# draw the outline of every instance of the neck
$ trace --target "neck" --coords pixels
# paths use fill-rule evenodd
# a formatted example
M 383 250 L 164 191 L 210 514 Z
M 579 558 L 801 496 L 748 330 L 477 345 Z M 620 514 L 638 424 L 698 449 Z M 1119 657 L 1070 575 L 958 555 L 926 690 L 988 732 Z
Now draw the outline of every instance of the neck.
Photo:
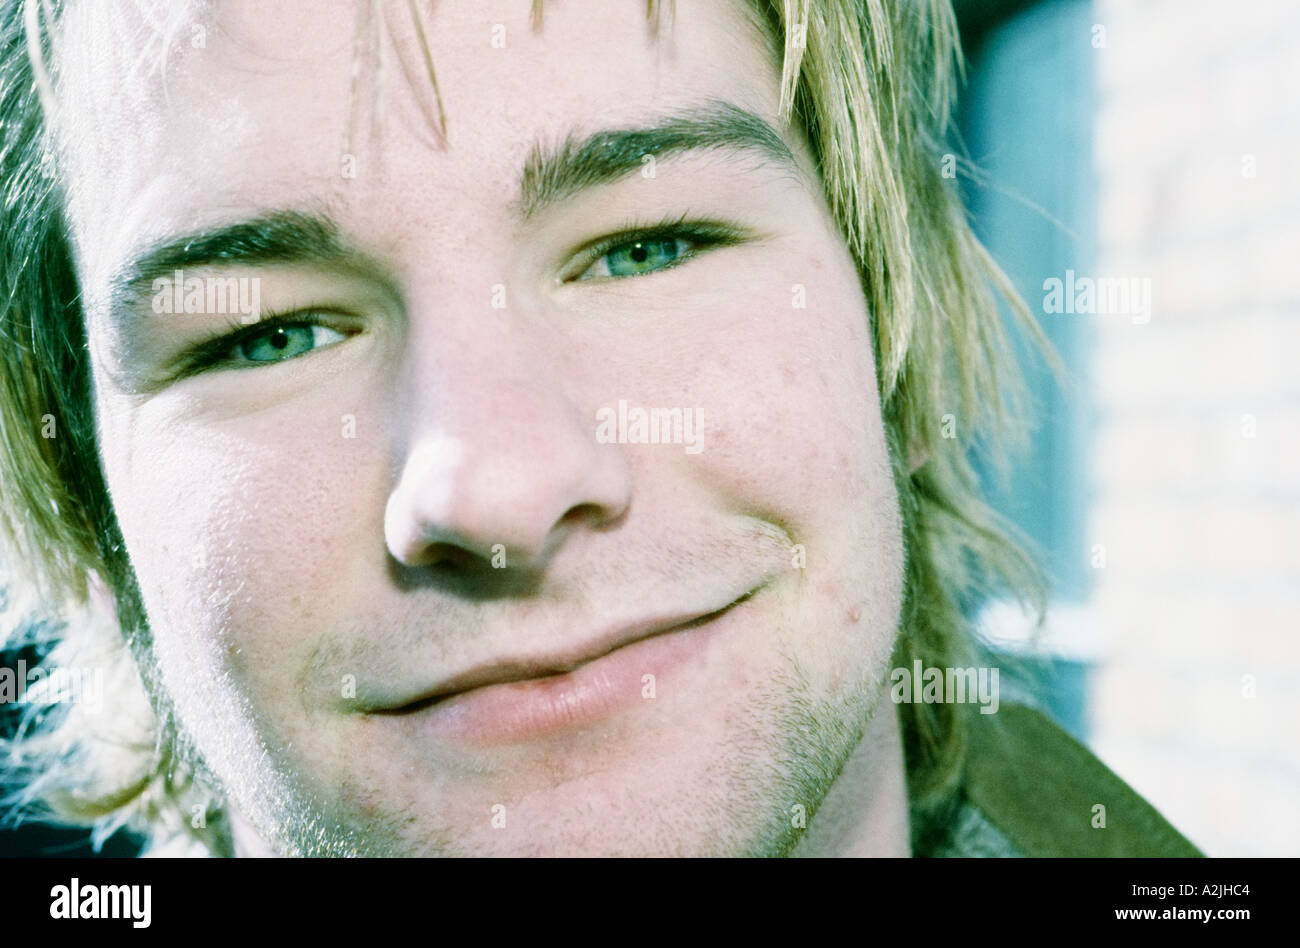
M 791 855 L 797 857 L 906 857 L 911 855 L 905 768 L 896 706 L 886 699 L 881 701 L 857 748 L 853 752 Z
M 242 858 L 271 858 L 280 856 L 256 831 L 237 808 L 231 805 L 229 811 L 229 816 L 234 856 Z

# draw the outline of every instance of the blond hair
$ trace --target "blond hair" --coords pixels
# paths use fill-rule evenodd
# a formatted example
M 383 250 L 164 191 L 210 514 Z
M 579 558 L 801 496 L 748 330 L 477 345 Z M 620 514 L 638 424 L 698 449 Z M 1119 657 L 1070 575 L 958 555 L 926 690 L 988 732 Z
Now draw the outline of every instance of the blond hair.
M 1033 338 L 1043 341 L 1034 320 L 970 229 L 955 180 L 942 174 L 951 112 L 962 67 L 956 22 L 948 0 L 748 0 L 748 9 L 781 61 L 781 110 L 810 143 L 834 217 L 859 271 L 871 324 L 883 416 L 901 508 L 906 553 L 905 596 L 894 663 L 946 667 L 968 665 L 975 645 L 968 613 L 984 594 L 1000 589 L 1041 610 L 1041 574 L 982 496 L 970 453 L 978 449 L 993 458 L 1024 435 L 1022 389 L 997 305 L 999 295 Z M 50 665 L 94 665 L 108 669 L 122 713 L 97 719 L 76 709 L 31 709 L 17 735 L 0 747 L 16 800 L 52 820 L 93 827 L 99 838 L 125 824 L 159 841 L 192 837 L 214 854 L 232 851 L 226 822 L 192 818 L 208 794 L 158 680 L 137 588 L 99 465 L 84 330 L 57 175 L 51 174 L 43 100 L 53 96 L 47 69 L 63 6 L 61 0 L 5 0 L 0 27 L 0 169 L 4 186 L 0 225 L 0 527 L 7 554 L 9 644 L 45 642 Z M 942 812 L 960 786 L 966 747 L 963 705 L 914 703 L 899 706 L 914 820 Z M 656 23 L 671 22 L 671 9 L 647 0 L 647 15 Z M 532 0 L 534 28 L 543 28 L 543 0 Z M 416 1 L 408 5 L 421 39 L 426 35 Z M 957 427 L 961 437 L 943 437 L 944 417 Z M 51 419 L 58 436 L 41 436 Z

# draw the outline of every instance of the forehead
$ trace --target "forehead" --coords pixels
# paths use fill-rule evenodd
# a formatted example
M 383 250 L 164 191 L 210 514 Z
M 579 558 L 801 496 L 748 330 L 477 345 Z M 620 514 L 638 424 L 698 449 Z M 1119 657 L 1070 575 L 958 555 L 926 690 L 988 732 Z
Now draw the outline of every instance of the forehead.
M 517 196 L 519 172 L 534 147 L 571 135 L 641 123 L 668 112 L 721 100 L 777 122 L 780 72 L 743 0 L 681 0 L 665 4 L 658 30 L 647 17 L 645 0 L 548 3 L 538 25 L 530 0 L 485 0 L 473 3 L 372 3 L 368 0 L 277 4 L 240 0 L 161 6 L 162 18 L 123 0 L 74 1 L 64 22 L 60 51 L 63 149 L 70 182 L 69 207 L 88 291 L 138 244 L 273 207 L 325 205 L 364 242 L 396 239 L 394 220 L 462 241 L 471 222 L 494 219 Z M 446 138 L 438 131 L 430 62 L 445 111 Z

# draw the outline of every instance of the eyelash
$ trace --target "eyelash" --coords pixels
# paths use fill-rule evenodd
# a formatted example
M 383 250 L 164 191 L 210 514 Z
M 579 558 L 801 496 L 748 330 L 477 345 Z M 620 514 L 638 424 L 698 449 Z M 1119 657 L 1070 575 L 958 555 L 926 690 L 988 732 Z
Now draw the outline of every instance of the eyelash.
M 606 236 L 576 252 L 577 261 L 569 271 L 572 275 L 562 278 L 561 283 L 584 282 L 608 282 L 645 277 L 678 267 L 711 249 L 738 244 L 746 238 L 736 227 L 723 222 L 708 220 L 688 221 L 688 214 L 651 225 L 635 225 Z M 263 363 L 234 359 L 231 354 L 245 343 L 281 329 L 323 326 L 345 335 L 351 335 L 321 316 L 320 311 L 305 309 L 283 314 L 273 314 L 231 333 L 201 343 L 185 356 L 179 375 L 183 378 L 216 368 L 251 368 L 275 365 L 301 356 Z M 578 279 L 597 262 L 612 252 L 639 242 L 653 242 L 679 238 L 689 244 L 689 249 L 673 261 L 647 273 L 628 276 L 595 277 L 585 281 Z
M 689 214 L 648 225 L 633 225 L 584 247 L 576 253 L 578 260 L 568 271 L 571 275 L 563 277 L 561 283 L 584 282 L 607 282 L 645 277 L 678 267 L 707 250 L 741 243 L 745 238 L 745 234 L 734 226 L 721 221 L 709 220 L 688 221 Z M 691 245 L 689 250 L 672 262 L 647 273 L 630 276 L 593 278 L 589 281 L 581 281 L 577 279 L 594 264 L 611 252 L 639 242 L 655 242 L 672 238 L 682 239 Z
M 331 329 L 345 336 L 356 334 L 335 324 L 318 310 L 302 309 L 290 313 L 270 315 L 234 332 L 220 336 L 199 344 L 184 359 L 180 374 L 182 378 L 215 368 L 252 368 L 278 364 L 296 357 L 270 362 L 243 361 L 232 357 L 232 353 L 246 342 L 273 333 L 278 329 L 303 328 L 320 326 Z

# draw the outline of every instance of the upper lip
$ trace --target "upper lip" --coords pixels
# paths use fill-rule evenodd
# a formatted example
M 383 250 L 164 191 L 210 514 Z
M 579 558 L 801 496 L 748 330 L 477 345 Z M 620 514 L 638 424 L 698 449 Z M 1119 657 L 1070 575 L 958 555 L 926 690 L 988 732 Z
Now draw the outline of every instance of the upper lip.
M 411 697 L 389 705 L 368 709 L 369 713 L 404 713 L 417 711 L 461 693 L 489 685 L 538 679 L 567 673 L 606 656 L 620 648 L 664 634 L 703 624 L 721 615 L 752 596 L 756 588 L 733 600 L 722 607 L 706 613 L 694 612 L 644 620 L 617 628 L 565 654 L 501 660 L 478 666 L 443 680 Z

